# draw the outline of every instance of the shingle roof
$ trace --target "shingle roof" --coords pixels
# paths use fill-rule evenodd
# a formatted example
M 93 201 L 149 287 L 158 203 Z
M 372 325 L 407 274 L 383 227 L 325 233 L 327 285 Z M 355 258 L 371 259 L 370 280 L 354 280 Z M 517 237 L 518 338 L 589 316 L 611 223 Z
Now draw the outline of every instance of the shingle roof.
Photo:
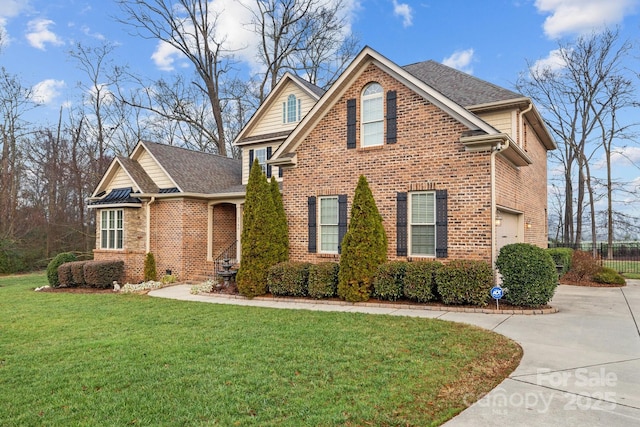
M 317 86 L 293 74 L 290 75 L 294 78 L 295 78 L 298 83 L 304 86 L 310 91 L 315 94 L 319 97 L 323 95 L 326 91 L 320 87 Z
M 218 155 L 189 150 L 188 149 L 145 141 L 143 144 L 162 166 L 183 192 L 208 194 L 220 192 L 225 189 L 241 184 L 241 160 L 226 157 Z
M 466 107 L 515 99 L 523 98 L 524 96 L 486 81 L 431 60 L 403 66 L 402 68 L 438 91 L 460 105 Z
M 145 171 L 139 163 L 127 157 L 117 156 L 118 160 L 124 169 L 128 172 L 131 177 L 140 188 L 141 191 L 145 193 L 158 193 L 158 188 L 157 186 Z

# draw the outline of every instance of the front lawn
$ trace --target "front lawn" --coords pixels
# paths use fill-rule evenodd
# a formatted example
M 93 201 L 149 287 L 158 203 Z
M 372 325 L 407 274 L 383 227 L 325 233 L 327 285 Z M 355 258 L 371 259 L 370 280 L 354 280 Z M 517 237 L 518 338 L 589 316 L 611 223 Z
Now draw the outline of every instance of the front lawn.
M 340 425 L 415 426 L 440 425 L 496 385 L 518 365 L 522 352 L 517 344 L 499 335 L 470 326 L 424 319 L 359 314 L 266 309 L 168 300 L 139 295 L 43 293 L 32 290 L 47 283 L 43 275 L 0 277 L 0 418 L 2 425 L 112 425 L 331 426 Z

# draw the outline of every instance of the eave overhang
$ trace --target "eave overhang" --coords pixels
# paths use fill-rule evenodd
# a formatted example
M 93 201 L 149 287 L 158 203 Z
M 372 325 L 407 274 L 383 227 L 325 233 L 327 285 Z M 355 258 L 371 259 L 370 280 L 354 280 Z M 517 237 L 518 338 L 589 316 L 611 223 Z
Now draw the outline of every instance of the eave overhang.
M 462 136 L 459 141 L 465 146 L 465 150 L 470 152 L 491 151 L 498 151 L 499 154 L 514 165 L 519 167 L 531 165 L 533 162 L 529 156 L 505 133 L 489 135 L 487 134 L 481 135 Z

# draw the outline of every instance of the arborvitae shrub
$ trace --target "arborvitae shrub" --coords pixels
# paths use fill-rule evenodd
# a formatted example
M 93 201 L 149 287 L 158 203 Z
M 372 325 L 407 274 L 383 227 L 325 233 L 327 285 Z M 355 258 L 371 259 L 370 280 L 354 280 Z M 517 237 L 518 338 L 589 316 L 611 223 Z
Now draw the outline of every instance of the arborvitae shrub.
M 442 263 L 435 261 L 416 261 L 407 264 L 404 279 L 404 294 L 408 299 L 420 302 L 429 302 L 437 299 L 437 294 L 435 278 L 436 274 L 442 266 Z
M 599 271 L 601 267 L 597 261 L 595 260 L 590 252 L 576 250 L 573 252 L 571 260 L 571 267 L 568 273 L 564 276 L 567 280 L 575 282 L 588 281 L 592 280 L 592 277 Z
M 339 264 L 334 262 L 323 262 L 318 264 L 312 264 L 309 266 L 308 289 L 308 295 L 313 298 L 328 298 L 336 296 L 338 279 Z
M 153 253 L 149 252 L 146 255 L 144 265 L 144 282 L 151 281 L 157 281 L 157 277 L 156 262 Z
M 406 269 L 408 263 L 403 261 L 391 261 L 380 265 L 375 276 L 373 283 L 373 295 L 378 298 L 384 300 L 395 301 L 403 296 L 403 287 Z
M 274 210 L 272 214 L 272 218 L 274 222 L 274 232 L 272 236 L 274 247 L 274 262 L 283 262 L 289 260 L 289 251 L 288 228 L 287 220 L 283 205 L 282 196 L 280 192 L 279 185 L 273 175 L 270 181 L 270 192 L 273 200 Z
M 236 281 L 239 293 L 250 298 L 265 294 L 267 290 L 267 277 L 269 268 L 277 263 L 277 256 L 273 237 L 276 232 L 273 218 L 274 204 L 270 189 L 265 176 L 257 160 L 255 160 L 251 168 L 249 179 L 246 190 L 245 202 L 243 212 L 243 227 L 241 239 L 241 264 L 236 277 Z
M 71 262 L 62 264 L 58 268 L 58 286 L 63 287 L 71 287 L 74 285 L 73 280 L 73 276 L 71 268 Z
M 534 307 L 547 304 L 553 296 L 557 285 L 557 273 L 554 262 L 551 256 L 545 249 L 526 243 L 516 243 L 502 247 L 496 261 L 496 267 L 502 276 L 502 287 L 507 289 L 504 298 L 509 303 L 520 306 Z
M 269 269 L 267 282 L 268 282 L 269 291 L 275 296 L 306 296 L 308 287 L 308 278 L 310 263 L 285 261 L 275 265 Z
M 480 306 L 486 306 L 490 297 L 490 291 L 492 287 L 493 279 L 493 272 L 489 264 L 483 261 L 465 260 L 454 260 L 444 265 L 436 272 L 436 279 L 437 291 L 442 300 L 445 304 L 468 304 Z
M 47 267 L 47 277 L 49 284 L 53 287 L 59 287 L 58 271 L 58 267 L 64 263 L 69 262 L 76 261 L 77 259 L 75 255 L 71 253 L 60 253 L 53 258 Z
M 593 275 L 592 280 L 598 283 L 604 284 L 619 285 L 625 285 L 626 283 L 625 278 L 612 268 L 602 267 L 598 272 Z
M 360 301 L 366 301 L 370 296 L 373 278 L 378 266 L 386 262 L 387 240 L 381 217 L 365 176 L 360 176 L 355 192 L 353 201 L 348 229 L 342 241 L 339 273 L 338 296 L 344 300 L 353 302 Z
M 569 248 L 550 248 L 546 250 L 551 256 L 556 266 L 557 265 L 562 265 L 562 269 L 560 275 L 567 273 L 571 267 L 571 262 L 573 251 L 573 249 Z
M 99 288 L 108 288 L 112 286 L 114 281 L 120 281 L 124 270 L 124 261 L 87 261 L 84 266 L 84 274 L 86 285 L 90 287 Z

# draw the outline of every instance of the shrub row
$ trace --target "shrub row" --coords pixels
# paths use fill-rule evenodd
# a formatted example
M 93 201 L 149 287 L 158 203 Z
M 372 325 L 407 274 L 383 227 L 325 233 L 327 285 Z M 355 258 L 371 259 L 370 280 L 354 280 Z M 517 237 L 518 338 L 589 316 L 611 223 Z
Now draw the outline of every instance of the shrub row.
M 483 306 L 487 304 L 493 280 L 493 273 L 489 264 L 481 261 L 452 261 L 445 265 L 435 261 L 421 261 L 415 262 L 394 261 L 381 264 L 374 276 L 373 285 L 373 295 L 380 299 L 394 301 L 403 297 L 414 301 L 423 302 L 434 301 L 439 299 L 448 304 L 469 304 Z M 328 298 L 336 296 L 339 268 L 338 264 L 330 262 L 315 264 L 296 262 L 282 262 L 270 268 L 268 274 L 268 289 L 275 296 L 308 296 L 314 298 Z
M 61 264 L 58 268 L 57 273 L 59 286 L 73 287 L 84 286 L 99 288 L 107 288 L 111 287 L 114 281 L 120 281 L 124 268 L 124 261 L 74 261 Z
M 626 283 L 624 277 L 613 269 L 601 266 L 599 261 L 589 252 L 576 250 L 571 252 L 571 267 L 566 273 L 563 278 L 571 282 L 579 283 L 592 281 L 597 283 L 615 285 L 623 285 Z
M 546 250 L 552 258 L 556 266 L 562 266 L 562 270 L 560 271 L 560 275 L 567 273 L 571 268 L 571 264 L 573 249 L 569 248 L 550 248 Z

